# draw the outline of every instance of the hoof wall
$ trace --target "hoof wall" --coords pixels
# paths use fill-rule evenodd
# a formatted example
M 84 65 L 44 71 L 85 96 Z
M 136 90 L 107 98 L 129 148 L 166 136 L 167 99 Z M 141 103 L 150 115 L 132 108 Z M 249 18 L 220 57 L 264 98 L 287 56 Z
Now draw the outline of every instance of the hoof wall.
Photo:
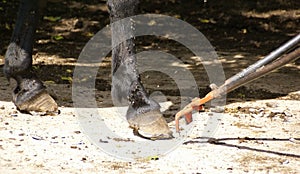
M 36 95 L 30 99 L 26 101 L 19 104 L 17 104 L 15 103 L 17 107 L 20 111 L 31 112 L 42 112 L 47 114 L 45 115 L 50 115 L 54 114 L 58 112 L 58 106 L 54 99 L 45 91 L 47 90 L 43 90 L 43 91 Z
M 154 140 L 163 139 L 169 139 L 173 138 L 172 132 L 169 128 L 166 121 L 159 110 L 154 110 L 156 111 L 152 111 L 142 114 L 138 115 L 134 118 L 128 121 L 130 125 L 130 127 L 134 129 L 134 133 L 138 136 L 142 137 L 143 138 Z

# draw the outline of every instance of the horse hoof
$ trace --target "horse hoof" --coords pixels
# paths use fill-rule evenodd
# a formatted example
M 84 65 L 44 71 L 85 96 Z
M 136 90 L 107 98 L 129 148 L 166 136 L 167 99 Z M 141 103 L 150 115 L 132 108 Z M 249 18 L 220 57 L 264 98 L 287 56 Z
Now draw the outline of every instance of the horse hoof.
M 172 132 L 169 128 L 166 121 L 163 117 L 161 112 L 158 110 L 153 110 L 155 111 L 151 111 L 141 114 L 137 115 L 136 117 L 129 120 L 128 121 L 130 125 L 131 128 L 133 128 L 135 135 L 139 136 L 143 138 L 154 140 L 163 139 L 169 139 L 173 138 Z
M 47 114 L 45 115 L 52 115 L 58 112 L 58 106 L 54 99 L 48 94 L 46 90 L 44 90 L 42 91 L 31 98 L 30 99 L 20 103 L 16 102 L 15 103 L 15 104 L 20 111 L 31 112 L 42 112 Z

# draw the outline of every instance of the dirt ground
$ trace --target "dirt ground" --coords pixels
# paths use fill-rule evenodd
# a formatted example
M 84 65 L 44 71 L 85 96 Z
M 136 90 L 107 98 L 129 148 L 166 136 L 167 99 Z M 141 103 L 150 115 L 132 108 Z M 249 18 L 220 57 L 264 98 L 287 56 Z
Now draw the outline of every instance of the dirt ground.
M 108 13 L 104 1 L 68 1 L 57 3 L 50 3 L 44 13 L 39 27 L 33 55 L 34 63 L 34 68 L 60 106 L 61 114 L 56 117 L 42 117 L 19 113 L 11 102 L 11 92 L 14 87 L 14 82 L 9 83 L 2 72 L 5 51 L 10 39 L 18 5 L 17 1 L 0 1 L 0 39 L 0 169 L 0 173 L 53 173 L 57 172 L 70 173 L 100 173 L 104 172 L 123 173 L 250 173 L 300 173 L 300 131 L 300 65 L 296 63 L 291 63 L 230 93 L 227 97 L 226 109 L 220 125 L 213 138 L 205 139 L 201 134 L 203 123 L 213 113 L 208 109 L 205 113 L 195 114 L 194 132 L 189 136 L 185 143 L 169 154 L 155 159 L 141 159 L 131 162 L 114 158 L 104 153 L 97 147 L 92 144 L 82 132 L 72 106 L 72 75 L 79 54 L 86 43 L 91 37 L 109 23 Z M 300 32 L 300 2 L 294 1 L 273 0 L 272 2 L 258 1 L 245 2 L 240 0 L 232 3 L 209 1 L 205 3 L 201 1 L 142 1 L 140 8 L 141 13 L 149 13 L 164 14 L 181 19 L 191 24 L 204 34 L 215 48 L 217 52 L 227 78 L 235 74 L 261 58 Z M 149 36 L 137 38 L 137 52 L 151 50 L 160 50 L 174 55 L 182 61 L 184 67 L 192 73 L 197 82 L 201 97 L 210 91 L 208 78 L 202 65 L 187 48 L 171 40 Z M 158 72 L 146 72 L 142 74 L 143 83 L 150 94 L 164 94 L 162 98 L 156 97 L 161 102 L 169 102 L 173 105 L 164 113 L 172 129 L 174 122 L 174 115 L 180 108 L 180 97 L 184 97 L 188 100 L 190 96 L 181 96 L 175 83 L 170 77 Z M 110 94 L 111 74 L 109 55 L 101 64 L 96 81 L 96 98 L 99 109 L 113 106 Z M 117 131 L 126 132 L 128 127 Z

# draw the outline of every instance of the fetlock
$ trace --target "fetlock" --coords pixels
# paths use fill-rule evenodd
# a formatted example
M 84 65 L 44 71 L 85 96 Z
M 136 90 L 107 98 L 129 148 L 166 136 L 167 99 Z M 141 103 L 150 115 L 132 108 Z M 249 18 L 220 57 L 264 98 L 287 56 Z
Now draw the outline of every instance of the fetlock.
M 131 84 L 130 89 L 128 96 L 129 106 L 126 117 L 127 117 L 127 120 L 129 120 L 133 118 L 137 115 L 143 114 L 150 111 L 157 110 L 159 111 L 160 107 L 160 105 L 155 101 L 149 98 L 149 97 L 145 91 L 145 90 L 142 84 L 138 81 L 135 81 Z
M 5 62 L 3 70 L 4 73 L 7 78 L 8 79 L 13 78 L 16 80 L 21 74 L 25 74 L 28 72 L 30 72 L 30 69 L 32 65 L 32 59 L 31 54 L 24 50 L 17 44 L 15 42 L 11 42 L 13 43 L 10 43 L 7 49 L 5 56 Z

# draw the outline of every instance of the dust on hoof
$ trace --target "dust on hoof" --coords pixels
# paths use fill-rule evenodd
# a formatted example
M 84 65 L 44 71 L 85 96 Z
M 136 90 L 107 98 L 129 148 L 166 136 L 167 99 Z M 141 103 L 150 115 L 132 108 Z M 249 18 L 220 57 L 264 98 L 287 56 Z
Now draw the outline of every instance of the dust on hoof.
M 48 94 L 46 90 L 42 90 L 42 91 L 33 97 L 26 101 L 21 103 L 16 103 L 15 101 L 15 104 L 20 111 L 31 112 L 42 112 L 46 114 L 47 115 L 56 115 L 54 114 L 58 112 L 58 106 L 54 99 Z
M 153 140 L 162 139 L 169 139 L 173 138 L 172 132 L 169 128 L 166 121 L 163 117 L 161 112 L 158 110 L 153 110 L 155 111 L 151 111 L 141 114 L 137 115 L 135 118 L 128 120 L 129 123 L 131 128 L 133 128 L 135 133 L 143 138 L 145 138 Z

